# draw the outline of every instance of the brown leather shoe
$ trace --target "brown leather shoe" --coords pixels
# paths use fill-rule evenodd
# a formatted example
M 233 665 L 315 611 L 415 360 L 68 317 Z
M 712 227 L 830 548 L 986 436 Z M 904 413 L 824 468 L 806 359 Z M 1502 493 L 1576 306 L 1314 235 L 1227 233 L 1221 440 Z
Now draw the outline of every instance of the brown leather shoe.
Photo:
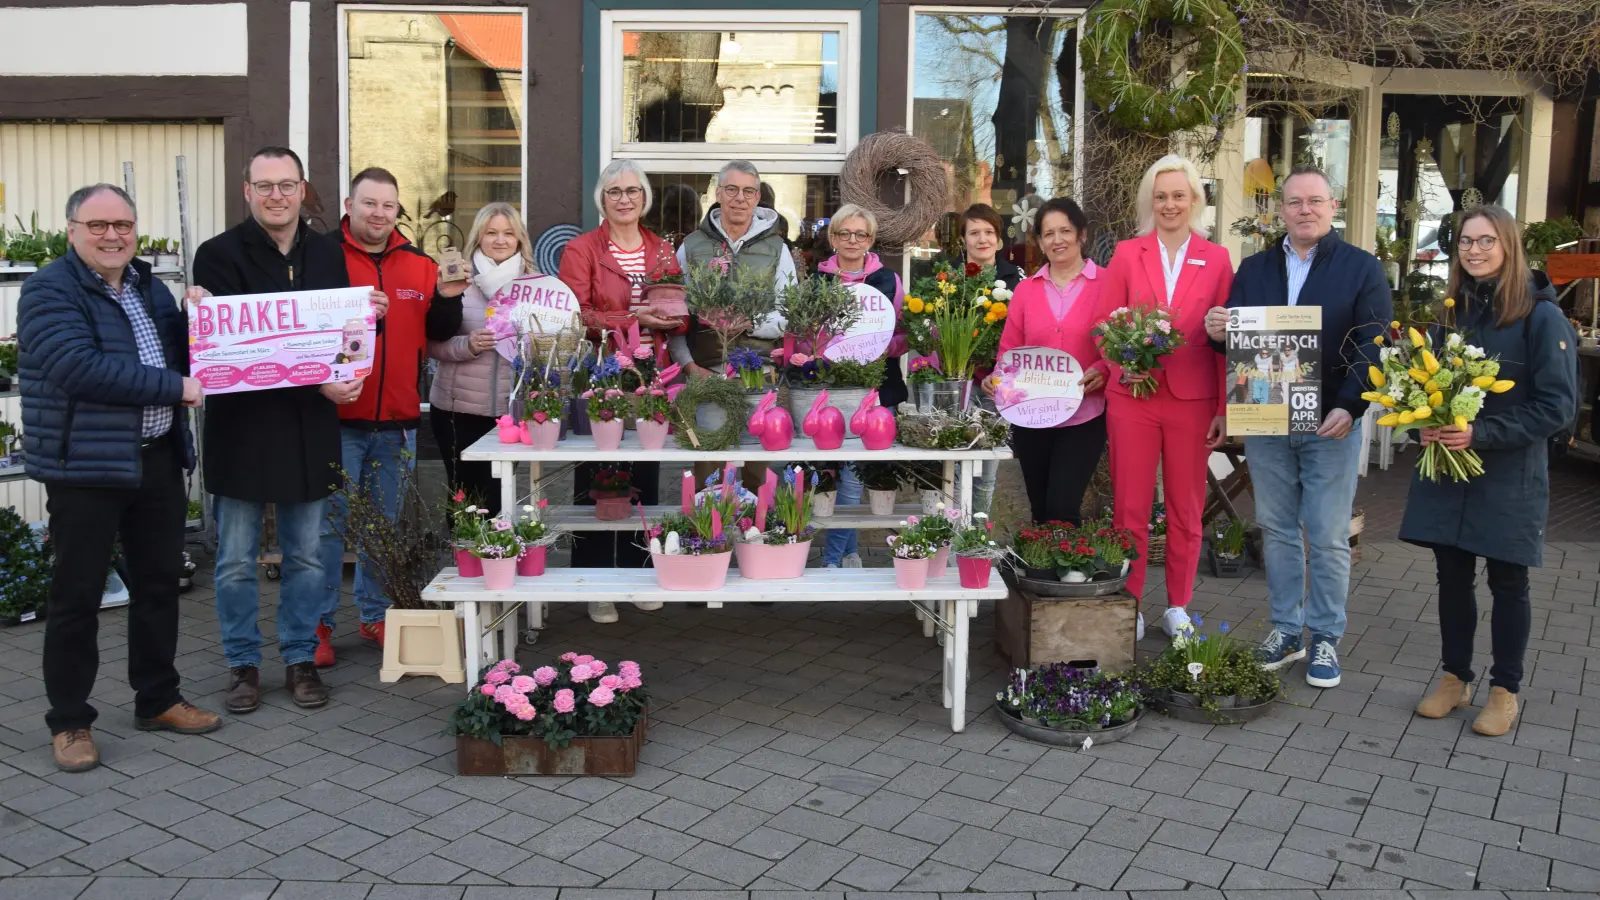
M 242 714 L 254 711 L 259 707 L 259 668 L 252 666 L 240 666 L 230 669 L 230 680 L 225 702 L 226 709 L 231 713 Z
M 1443 718 L 1455 709 L 1471 704 L 1472 687 L 1451 673 L 1444 673 L 1434 690 L 1417 705 L 1416 713 L 1421 716 L 1434 719 Z
M 329 694 L 312 662 L 286 666 L 285 684 L 290 693 L 295 704 L 303 708 L 316 708 L 326 705 L 329 699 Z
M 86 771 L 97 767 L 100 763 L 99 755 L 92 738 L 91 730 L 86 728 L 56 733 L 52 738 L 54 760 L 59 769 L 65 772 L 73 773 Z
M 143 731 L 156 731 L 165 730 L 189 735 L 209 733 L 218 730 L 224 723 L 219 715 L 201 709 L 185 701 L 179 701 L 159 716 L 154 718 L 140 718 L 135 721 L 137 729 Z

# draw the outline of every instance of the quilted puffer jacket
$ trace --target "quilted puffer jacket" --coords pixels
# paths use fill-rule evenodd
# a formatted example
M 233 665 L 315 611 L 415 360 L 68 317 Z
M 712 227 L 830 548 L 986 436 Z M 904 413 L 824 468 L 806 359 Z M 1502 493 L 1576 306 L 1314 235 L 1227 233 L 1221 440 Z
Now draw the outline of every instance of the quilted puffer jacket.
M 441 361 L 430 391 L 429 402 L 433 407 L 452 412 L 496 418 L 508 412 L 508 397 L 513 380 L 513 372 L 509 361 L 493 349 L 475 356 L 469 345 L 470 332 L 487 328 L 486 311 L 488 300 L 476 284 L 469 284 L 462 298 L 462 320 L 455 336 L 446 341 L 428 342 L 429 357 Z

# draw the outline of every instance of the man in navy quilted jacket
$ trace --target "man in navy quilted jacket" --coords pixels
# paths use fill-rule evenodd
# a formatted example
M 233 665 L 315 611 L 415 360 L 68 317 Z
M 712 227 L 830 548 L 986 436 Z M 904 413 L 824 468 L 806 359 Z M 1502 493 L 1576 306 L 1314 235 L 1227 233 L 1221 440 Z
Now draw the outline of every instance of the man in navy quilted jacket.
M 18 316 L 24 443 L 28 475 L 48 486 L 49 529 L 56 554 L 42 660 L 55 762 L 65 772 L 85 771 L 100 764 L 90 729 L 97 712 L 88 702 L 98 670 L 98 614 L 115 539 L 120 537 L 129 566 L 128 675 L 135 694 L 136 728 L 194 734 L 216 731 L 222 719 L 183 700 L 174 661 L 178 634 L 178 593 L 187 505 L 183 472 L 196 464 L 186 408 L 201 405 L 200 382 L 188 376 L 186 316 L 147 264 L 134 260 L 137 216 L 131 198 L 115 185 L 97 184 L 73 192 L 66 207 L 71 250 L 23 283 Z

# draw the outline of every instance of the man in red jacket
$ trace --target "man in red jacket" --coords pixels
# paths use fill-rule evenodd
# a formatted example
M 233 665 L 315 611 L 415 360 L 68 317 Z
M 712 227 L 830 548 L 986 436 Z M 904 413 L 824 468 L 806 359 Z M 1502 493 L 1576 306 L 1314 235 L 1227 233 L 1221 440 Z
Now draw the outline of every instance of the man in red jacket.
M 420 422 L 420 377 L 428 340 L 448 340 L 458 329 L 466 281 L 444 282 L 437 263 L 395 230 L 401 209 L 396 178 L 383 168 L 367 168 L 353 177 L 340 236 L 347 270 L 354 283 L 374 285 L 384 296 L 388 312 L 379 319 L 374 347 L 350 346 L 347 353 L 370 352 L 373 366 L 359 400 L 339 407 L 343 471 L 350 487 L 380 498 L 389 519 L 398 513 L 402 473 L 415 468 L 416 430 Z M 344 539 L 331 522 L 323 524 L 321 552 L 328 592 L 317 632 L 316 666 L 325 667 L 335 664 L 331 640 L 343 577 Z M 357 561 L 355 596 L 360 615 L 360 637 L 382 645 L 385 613 L 391 602 L 366 563 Z M 333 516 L 346 513 L 342 495 L 334 494 Z

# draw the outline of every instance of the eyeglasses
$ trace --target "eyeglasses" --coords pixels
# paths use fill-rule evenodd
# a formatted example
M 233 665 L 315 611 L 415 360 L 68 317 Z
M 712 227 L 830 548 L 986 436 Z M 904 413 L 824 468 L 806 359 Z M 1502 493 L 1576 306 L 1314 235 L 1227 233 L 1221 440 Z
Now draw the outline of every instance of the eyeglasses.
M 1495 247 L 1497 243 L 1497 237 L 1492 235 L 1485 235 L 1475 238 L 1464 235 L 1457 239 L 1457 246 L 1462 250 L 1468 250 L 1474 246 L 1483 251 L 1487 251 Z
M 1285 201 L 1283 205 L 1286 210 L 1297 212 L 1307 208 L 1319 210 L 1331 203 L 1330 198 L 1317 196 L 1304 199 L 1297 198 Z
M 756 200 L 760 195 L 760 191 L 759 187 L 742 187 L 734 185 L 724 185 L 719 189 L 722 194 L 730 199 L 741 197 L 746 200 Z
M 609 188 L 603 191 L 605 198 L 614 202 L 625 198 L 636 201 L 643 196 L 643 188 L 636 186 L 624 188 L 619 188 L 615 187 Z
M 262 198 L 272 196 L 275 188 L 279 194 L 285 197 L 292 195 L 302 182 L 298 180 L 288 180 L 280 182 L 270 182 L 264 181 L 252 183 L 252 187 L 256 195 Z
M 85 227 L 92 235 L 99 236 L 105 235 L 109 227 L 119 235 L 127 235 L 133 232 L 136 222 L 125 220 L 110 221 L 96 220 L 85 222 L 71 218 L 70 222 Z
M 842 230 L 832 232 L 833 237 L 841 241 L 852 242 L 864 242 L 872 239 L 872 235 L 864 231 L 854 231 Z

